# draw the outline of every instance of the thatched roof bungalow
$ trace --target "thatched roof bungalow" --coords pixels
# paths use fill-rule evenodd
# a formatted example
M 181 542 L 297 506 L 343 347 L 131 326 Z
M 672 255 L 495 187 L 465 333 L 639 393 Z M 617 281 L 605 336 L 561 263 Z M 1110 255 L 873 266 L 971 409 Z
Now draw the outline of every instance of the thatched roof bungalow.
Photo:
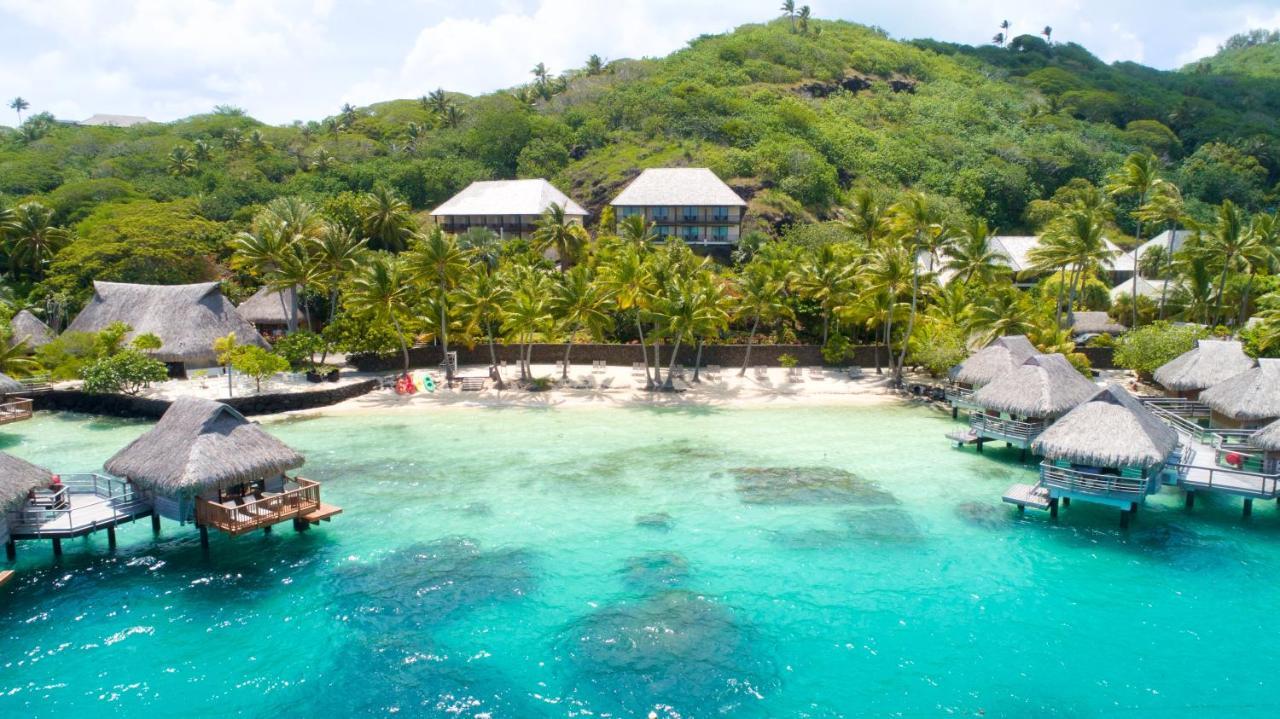
M 290 325 L 290 314 L 294 317 L 293 327 L 306 327 L 306 318 L 301 308 L 302 296 L 300 289 L 298 296 L 299 306 L 295 312 L 293 302 L 288 291 L 277 291 L 265 286 L 237 307 L 237 312 L 242 318 L 251 323 L 261 332 L 278 333 L 285 331 Z
M 230 301 L 223 296 L 216 282 L 181 285 L 144 285 L 94 281 L 94 297 L 68 327 L 68 331 L 98 332 L 117 320 L 133 327 L 129 337 L 149 333 L 158 335 L 163 345 L 150 354 L 160 361 L 190 367 L 206 367 L 218 364 L 212 342 L 234 331 L 240 344 L 255 344 L 264 348 L 270 348 L 252 325 L 239 315 Z
M 1127 331 L 1126 326 L 1111 319 L 1107 312 L 1101 311 L 1079 311 L 1072 314 L 1071 332 L 1076 337 L 1092 334 L 1106 334 L 1117 335 Z
M 973 387 L 980 387 L 990 382 L 1000 375 L 1021 365 L 1029 358 L 1037 353 L 1036 349 L 1025 336 L 1016 335 L 998 338 L 951 369 L 949 376 L 953 382 Z
M 1184 353 L 1158 368 L 1154 373 L 1154 379 L 1166 390 L 1183 398 L 1194 399 L 1204 390 L 1256 366 L 1256 361 L 1244 353 L 1242 343 L 1234 340 L 1199 340 L 1195 348 Z
M 1264 471 L 1268 473 L 1275 473 L 1280 472 L 1280 419 L 1267 425 L 1249 437 L 1248 443 L 1264 453 Z
M 20 507 L 26 500 L 32 490 L 51 485 L 53 476 L 48 470 L 4 452 L 0 452 L 0 543 L 7 543 L 10 539 L 10 532 L 8 524 L 8 513 Z
M 10 322 L 11 333 L 9 342 L 12 347 L 25 340 L 27 348 L 32 351 L 36 350 L 52 341 L 56 336 L 52 329 L 28 310 L 24 309 L 17 313 Z
M 111 474 L 126 478 L 153 495 L 157 514 L 181 521 L 193 520 L 204 529 L 212 525 L 233 535 L 293 518 L 301 520 L 320 508 L 318 483 L 285 475 L 303 464 L 304 457 L 227 405 L 210 400 L 186 397 L 176 400 L 155 426 L 108 460 L 103 467 Z
M 1178 445 L 1178 434 L 1121 387 L 1112 385 L 1102 389 L 1059 419 L 1036 438 L 1032 450 L 1046 458 L 1041 467 L 1041 483 L 1048 487 L 1052 497 L 1074 497 L 1115 506 L 1128 510 L 1159 489 L 1164 465 Z
M 20 382 L 3 373 L 0 373 L 0 398 L 6 398 L 23 392 L 26 388 Z
M 1045 420 L 1060 417 L 1097 392 L 1097 386 L 1083 375 L 1061 354 L 1035 354 L 1018 367 L 1001 375 L 974 393 L 973 402 L 991 412 L 1003 413 L 1015 417 Z
M 1280 418 L 1280 359 L 1258 359 L 1258 365 L 1211 386 L 1200 393 L 1200 400 L 1212 409 L 1211 422 L 1214 426 L 1227 427 L 1258 428 Z

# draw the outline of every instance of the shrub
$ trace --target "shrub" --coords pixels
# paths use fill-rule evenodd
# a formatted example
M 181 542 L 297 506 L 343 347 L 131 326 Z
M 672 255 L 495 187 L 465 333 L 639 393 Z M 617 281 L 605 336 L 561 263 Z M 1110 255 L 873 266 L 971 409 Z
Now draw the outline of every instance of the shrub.
M 261 392 L 261 381 L 277 373 L 289 370 L 290 366 L 287 359 L 255 345 L 242 345 L 233 350 L 231 360 L 232 367 L 243 374 L 254 378 L 256 383 L 256 391 Z
M 793 368 L 799 365 L 799 360 L 794 356 L 788 353 L 779 354 L 778 361 L 780 366 L 786 368 Z
M 80 378 L 85 367 L 96 359 L 95 336 L 92 332 L 68 331 L 36 350 L 35 359 L 42 368 L 49 373 L 52 380 L 67 380 Z
M 1132 370 L 1148 378 L 1157 368 L 1195 347 L 1196 340 L 1210 336 L 1208 330 L 1202 327 L 1191 325 L 1174 326 L 1166 322 L 1157 322 L 1125 333 L 1117 340 L 1114 361 L 1116 366 Z
M 968 353 L 965 343 L 965 334 L 953 325 L 936 322 L 923 324 L 920 333 L 913 338 L 911 355 L 913 363 L 922 366 L 934 377 L 941 376 L 965 359 Z
M 134 396 L 143 388 L 154 382 L 160 382 L 166 380 L 168 376 L 166 365 L 148 357 L 138 350 L 127 349 L 97 360 L 85 368 L 82 375 L 84 380 L 83 388 L 86 392 L 98 394 L 105 393 L 122 393 Z
M 308 330 L 300 330 L 276 341 L 274 347 L 275 352 L 287 361 L 291 368 L 296 370 L 313 367 L 315 363 L 314 355 L 324 349 L 325 342 L 322 337 Z
M 132 348 L 142 351 L 153 351 L 162 348 L 162 340 L 156 335 L 152 333 L 145 333 L 135 337 L 131 343 Z
M 843 334 L 837 333 L 832 333 L 828 338 L 827 343 L 822 347 L 821 352 L 825 363 L 831 365 L 836 365 L 842 362 L 849 356 L 851 345 L 850 341 Z

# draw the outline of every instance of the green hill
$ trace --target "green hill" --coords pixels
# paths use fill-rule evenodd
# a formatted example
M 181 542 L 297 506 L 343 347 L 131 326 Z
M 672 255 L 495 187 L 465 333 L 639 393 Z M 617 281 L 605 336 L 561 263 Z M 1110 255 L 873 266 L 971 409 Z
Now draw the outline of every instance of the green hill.
M 749 228 L 773 234 L 794 223 L 834 217 L 854 186 L 922 189 L 948 198 L 953 209 L 981 216 L 1006 233 L 1029 229 L 1027 207 L 1078 176 L 1097 182 L 1133 150 L 1151 150 L 1163 158 L 1196 212 L 1227 197 L 1252 210 L 1265 206 L 1280 175 L 1280 84 L 1272 78 L 1160 71 L 1130 63 L 1106 65 L 1081 47 L 1021 35 L 1004 47 L 893 40 L 878 30 L 842 21 L 812 21 L 806 34 L 781 20 L 696 39 L 666 58 L 614 61 L 600 68 L 574 70 L 504 93 L 388 101 L 297 126 L 269 127 L 231 108 L 174 122 L 123 129 L 73 126 L 37 114 L 17 130 L 0 130 L 0 206 L 37 198 L 54 209 L 54 222 L 73 226 L 81 239 L 51 266 L 54 288 L 79 292 L 91 275 L 123 280 L 158 274 L 155 265 L 132 254 L 166 241 L 164 217 L 199 227 L 185 236 L 177 281 L 218 272 L 225 238 L 246 226 L 256 206 L 280 195 L 301 195 L 336 216 L 349 211 L 355 195 L 383 182 L 421 212 L 478 178 L 546 176 L 594 212 L 644 166 L 709 165 L 750 199 Z M 203 252 L 208 263 L 189 261 Z
M 1183 72 L 1207 73 L 1255 78 L 1280 79 L 1280 32 L 1273 31 L 1255 30 L 1250 32 L 1234 36 L 1214 55 L 1190 64 L 1183 68 Z

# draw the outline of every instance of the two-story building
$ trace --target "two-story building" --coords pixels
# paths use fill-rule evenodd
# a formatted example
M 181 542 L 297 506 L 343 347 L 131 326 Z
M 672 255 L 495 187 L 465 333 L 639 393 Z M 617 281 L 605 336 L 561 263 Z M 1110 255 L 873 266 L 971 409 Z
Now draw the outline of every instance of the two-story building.
M 486 181 L 474 182 L 431 212 L 431 219 L 445 231 L 451 233 L 463 233 L 472 228 L 479 227 L 489 229 L 505 239 L 515 237 L 526 238 L 532 235 L 541 216 L 554 204 L 564 208 L 567 222 L 583 225 L 588 212 L 544 179 L 538 179 Z
M 746 202 L 708 168 L 651 168 L 644 171 L 610 202 L 618 222 L 633 215 L 640 215 L 653 224 L 658 238 L 677 237 L 694 246 L 735 246 L 739 239 Z

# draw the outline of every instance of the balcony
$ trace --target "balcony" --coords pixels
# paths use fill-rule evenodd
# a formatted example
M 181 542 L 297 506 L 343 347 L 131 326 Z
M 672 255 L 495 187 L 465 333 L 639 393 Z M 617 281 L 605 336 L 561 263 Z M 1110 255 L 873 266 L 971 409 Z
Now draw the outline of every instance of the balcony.
M 1076 494 L 1081 494 L 1122 500 L 1128 502 L 1140 502 L 1145 500 L 1145 496 L 1152 491 L 1153 483 L 1149 478 L 1128 476 L 1060 467 L 1046 461 L 1040 465 L 1041 484 L 1059 491 Z
M 105 528 L 128 522 L 151 513 L 152 507 L 149 497 L 125 480 L 94 474 L 62 475 L 60 483 L 51 487 L 36 490 L 20 508 L 9 513 L 8 521 L 11 535 L 14 539 L 68 538 L 80 536 Z
M 297 478 L 286 481 L 286 490 L 282 492 L 260 492 L 251 496 L 218 502 L 199 498 L 196 507 L 196 523 L 202 526 L 212 527 L 234 536 L 276 524 L 291 519 L 297 519 L 314 522 L 326 519 L 341 512 L 339 508 L 322 504 L 320 500 L 320 486 L 318 482 L 302 478 Z
M 1025 422 L 998 418 L 978 413 L 970 414 L 970 426 L 978 436 L 987 439 L 1002 440 L 1023 448 L 1029 447 L 1032 441 L 1044 431 L 1046 425 L 1042 422 Z
M 13 398 L 0 404 L 0 425 L 26 420 L 31 418 L 33 413 L 33 400 L 26 398 Z

